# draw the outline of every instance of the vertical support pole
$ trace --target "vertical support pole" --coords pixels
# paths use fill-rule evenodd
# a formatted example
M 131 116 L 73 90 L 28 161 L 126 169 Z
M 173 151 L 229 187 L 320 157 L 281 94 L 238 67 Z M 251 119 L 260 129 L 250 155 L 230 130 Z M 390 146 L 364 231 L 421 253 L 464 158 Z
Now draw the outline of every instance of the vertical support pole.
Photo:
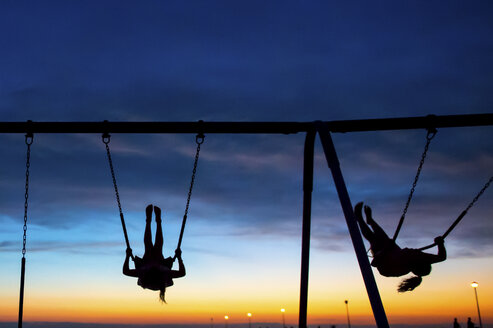
M 22 328 L 23 318 L 23 308 L 24 292 L 25 272 L 25 268 L 26 260 L 24 256 L 23 255 L 21 262 L 21 275 L 20 288 L 19 307 L 18 326 L 18 328 Z
M 366 250 L 361 236 L 359 230 L 350 199 L 343 177 L 335 148 L 331 137 L 330 132 L 325 124 L 321 122 L 316 122 L 316 126 L 320 137 L 327 162 L 332 174 L 335 185 L 337 190 L 341 205 L 356 254 L 357 258 L 367 291 L 372 308 L 375 320 L 378 328 L 388 328 L 389 326 L 383 305 L 381 300 L 376 282 L 369 262 L 367 256 Z
M 316 132 L 315 130 L 307 132 L 305 140 L 303 178 L 303 212 L 302 235 L 301 266 L 300 296 L 299 311 L 299 328 L 307 328 L 307 310 L 308 290 L 309 268 L 310 237 L 311 221 L 311 205 L 312 201 L 313 179 L 314 153 L 314 145 Z
M 479 320 L 480 328 L 483 328 L 480 312 L 479 301 L 478 303 L 477 287 L 474 288 L 474 289 L 476 301 L 478 316 Z

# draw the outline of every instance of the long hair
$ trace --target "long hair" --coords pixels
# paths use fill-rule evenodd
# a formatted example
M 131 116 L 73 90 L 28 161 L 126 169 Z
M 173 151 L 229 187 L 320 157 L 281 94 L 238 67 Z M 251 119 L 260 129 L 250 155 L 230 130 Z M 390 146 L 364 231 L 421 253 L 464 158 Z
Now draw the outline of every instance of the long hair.
M 398 287 L 398 292 L 402 292 L 411 291 L 413 290 L 421 284 L 422 280 L 421 276 L 412 276 L 412 277 L 402 280 Z
M 161 302 L 163 303 L 167 303 L 165 299 L 165 287 L 162 287 L 160 290 L 159 297 Z

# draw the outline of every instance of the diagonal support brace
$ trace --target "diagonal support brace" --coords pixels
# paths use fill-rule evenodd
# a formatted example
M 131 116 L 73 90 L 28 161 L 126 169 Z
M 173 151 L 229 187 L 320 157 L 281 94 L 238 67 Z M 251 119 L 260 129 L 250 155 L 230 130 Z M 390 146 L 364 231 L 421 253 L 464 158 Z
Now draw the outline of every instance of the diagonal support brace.
M 344 181 L 336 151 L 331 136 L 330 132 L 326 124 L 322 122 L 316 122 L 316 128 L 320 138 L 328 165 L 331 171 L 336 188 L 352 241 L 367 291 L 374 315 L 375 320 L 378 328 L 389 328 L 389 324 L 385 312 L 374 276 L 367 255 L 366 251 L 357 223 L 353 210 L 349 195 Z

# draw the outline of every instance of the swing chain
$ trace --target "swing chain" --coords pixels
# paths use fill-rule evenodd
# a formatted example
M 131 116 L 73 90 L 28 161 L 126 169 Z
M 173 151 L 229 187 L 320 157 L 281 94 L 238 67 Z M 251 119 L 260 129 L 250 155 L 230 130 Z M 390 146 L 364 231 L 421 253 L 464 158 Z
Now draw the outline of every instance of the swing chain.
M 109 133 L 105 132 L 102 136 L 102 140 L 105 145 L 108 160 L 110 168 L 116 198 L 120 217 L 123 231 L 127 248 L 130 252 L 130 256 L 135 263 L 135 258 L 132 253 L 132 249 L 131 249 L 127 232 L 123 213 L 121 205 L 120 197 L 117 185 L 111 154 L 109 146 L 110 140 L 111 138 Z
M 118 189 L 114 170 L 109 145 L 111 137 L 109 133 L 104 133 L 102 136 L 102 140 L 105 145 L 109 164 L 115 193 L 120 216 L 124 215 L 123 214 L 121 206 L 120 198 Z
M 413 182 L 411 190 L 404 208 L 402 216 L 405 217 L 416 187 L 425 161 L 430 144 L 432 140 L 435 136 L 437 132 L 437 129 L 433 128 L 429 128 L 428 131 L 426 138 L 426 142 L 417 171 L 416 175 Z
M 466 208 L 457 218 L 442 236 L 441 236 L 443 239 L 447 237 L 450 232 L 455 228 L 467 213 L 468 211 L 476 202 L 493 181 L 493 176 L 492 176 L 469 204 Z M 437 244 L 435 243 L 419 248 L 420 251 L 425 250 L 435 246 Z
M 190 186 L 188 192 L 185 210 L 184 217 L 187 217 L 189 208 L 190 201 L 194 184 L 197 168 L 200 150 L 203 143 L 205 139 L 205 135 L 203 133 L 199 133 L 196 137 L 196 141 L 197 145 L 195 157 L 193 167 Z
M 493 175 L 474 198 L 471 202 L 467 207 L 465 210 L 466 213 L 476 202 L 490 185 L 493 181 Z
M 109 133 L 103 133 L 102 138 L 103 143 L 106 145 L 108 145 L 110 141 L 110 137 L 111 137 Z
M 437 133 L 437 129 L 435 128 L 429 128 L 428 130 L 426 139 L 431 142 L 431 141 L 435 136 Z M 429 144 L 428 142 L 427 145 L 426 149 L 428 148 Z
M 204 142 L 205 138 L 205 135 L 203 133 L 198 133 L 200 134 L 197 134 L 196 138 L 196 142 L 199 146 L 200 145 Z
M 426 138 L 426 142 L 416 174 L 409 194 L 402 214 L 395 232 L 394 231 L 393 241 L 395 241 L 399 233 L 405 218 L 406 214 L 414 193 L 417 183 L 421 173 L 421 171 L 425 161 L 430 144 L 432 140 L 435 136 L 437 132 L 437 128 L 428 128 L 428 130 Z
M 25 185 L 25 191 L 24 214 L 23 237 L 23 242 L 22 255 L 24 259 L 26 253 L 27 231 L 27 223 L 28 203 L 29 191 L 30 159 L 31 146 L 34 138 L 32 133 L 28 132 L 25 136 L 25 144 L 27 145 L 26 162 Z

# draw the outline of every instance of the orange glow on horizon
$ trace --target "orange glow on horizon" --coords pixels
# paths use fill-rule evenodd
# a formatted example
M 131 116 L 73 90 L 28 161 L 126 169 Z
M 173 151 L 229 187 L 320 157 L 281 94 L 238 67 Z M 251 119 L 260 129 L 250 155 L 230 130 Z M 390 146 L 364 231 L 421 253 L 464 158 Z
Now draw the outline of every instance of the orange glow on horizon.
M 230 306 L 224 305 L 218 308 L 216 304 L 210 305 L 199 300 L 190 301 L 179 299 L 171 301 L 167 304 L 160 304 L 156 297 L 140 297 L 136 300 L 130 299 L 114 299 L 107 297 L 103 299 L 50 299 L 32 298 L 25 304 L 24 321 L 43 321 L 95 323 L 164 324 L 207 324 L 212 317 L 218 321 L 228 320 L 230 324 L 241 323 L 247 323 L 250 318 L 253 322 L 282 322 L 278 302 L 272 302 L 270 307 L 253 305 L 254 301 Z M 466 308 L 457 302 L 457 298 L 450 293 L 444 293 L 439 302 L 435 299 L 429 297 L 428 293 L 412 295 L 396 295 L 391 302 L 384 302 L 389 321 L 395 324 L 399 323 L 416 324 L 425 322 L 430 323 L 440 323 L 450 321 L 451 313 L 464 317 L 470 316 L 474 309 L 473 295 L 464 295 L 471 299 Z M 344 322 L 346 318 L 345 307 L 343 300 L 329 302 L 309 304 L 309 324 L 322 324 Z M 353 297 L 350 303 L 351 322 L 355 324 L 373 324 L 373 317 L 367 301 L 364 297 L 358 299 Z M 9 306 L 3 307 L 5 313 L 0 317 L 0 321 L 16 321 L 17 307 L 12 301 Z M 291 307 L 297 311 L 283 311 L 287 325 L 295 325 L 298 319 L 297 303 Z M 490 322 L 493 318 L 487 314 L 492 313 L 493 307 L 492 301 L 485 299 L 481 306 L 485 313 L 484 322 Z M 249 316 L 244 312 L 247 304 L 252 310 Z M 467 290 L 471 293 L 471 287 L 466 284 Z
M 270 280 L 256 281 L 245 288 L 246 277 L 228 277 L 214 281 L 212 275 L 206 278 L 210 285 L 203 284 L 204 272 L 196 273 L 191 270 L 188 278 L 179 281 L 165 293 L 168 304 L 159 303 L 157 292 L 144 290 L 125 277 L 115 276 L 114 281 L 106 284 L 95 282 L 91 284 L 65 285 L 48 282 L 35 275 L 29 281 L 30 287 L 26 291 L 24 310 L 24 321 L 31 321 L 133 324 L 209 324 L 211 319 L 222 324 L 246 324 L 250 318 L 245 314 L 250 313 L 252 324 L 259 322 L 281 323 L 284 314 L 287 326 L 296 326 L 298 321 L 299 278 L 295 274 L 293 279 L 278 273 Z M 493 322 L 493 286 L 490 282 L 490 262 L 475 260 L 461 260 L 456 264 L 453 259 L 434 267 L 432 274 L 424 278 L 422 285 L 412 292 L 399 294 L 395 291 L 400 278 L 386 278 L 375 275 L 389 321 L 393 324 L 437 324 L 451 321 L 450 317 L 474 317 L 476 310 L 474 291 L 470 284 L 473 279 L 481 283 L 477 288 L 483 323 Z M 375 324 L 363 282 L 357 272 L 346 270 L 340 275 L 331 267 L 326 271 L 315 271 L 320 267 L 315 266 L 310 281 L 308 309 L 308 325 L 339 324 L 346 322 L 346 311 L 344 300 L 348 299 L 352 324 Z M 16 321 L 18 313 L 18 287 L 12 287 L 15 282 L 3 285 L 0 297 L 0 321 Z M 464 268 L 473 271 L 482 264 L 483 271 L 472 276 Z

